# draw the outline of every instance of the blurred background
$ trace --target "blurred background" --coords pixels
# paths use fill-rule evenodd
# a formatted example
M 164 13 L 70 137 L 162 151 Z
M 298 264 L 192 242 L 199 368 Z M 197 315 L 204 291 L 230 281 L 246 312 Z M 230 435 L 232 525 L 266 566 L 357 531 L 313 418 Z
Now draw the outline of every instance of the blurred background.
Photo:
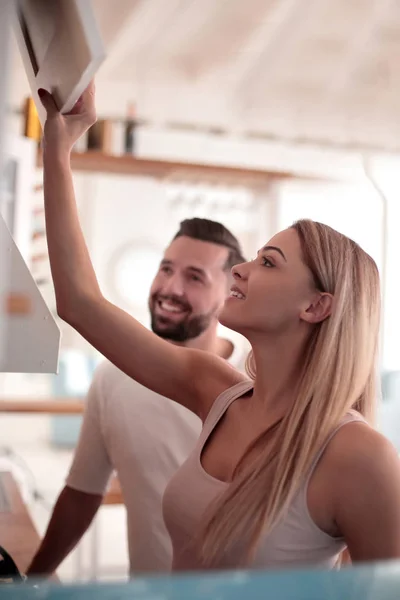
M 108 55 L 96 78 L 98 123 L 77 145 L 73 157 L 74 176 L 82 225 L 102 290 L 109 299 L 129 311 L 147 325 L 147 293 L 162 253 L 183 218 L 202 216 L 221 221 L 238 236 L 249 259 L 276 232 L 302 217 L 325 222 L 357 241 L 376 260 L 382 277 L 383 313 L 380 369 L 383 397 L 379 413 L 379 428 L 400 448 L 400 281 L 398 263 L 400 252 L 400 116 L 400 3 L 395 0 L 176 0 L 92 0 Z M 55 311 L 44 228 L 39 125 L 16 43 L 11 35 L 4 127 L 3 216 L 51 312 Z M 64 481 L 77 438 L 81 417 L 24 413 L 0 415 L 0 467 L 11 471 L 19 482 L 40 533 L 44 531 L 51 506 Z M 43 399 L 84 398 L 100 356 L 72 329 L 60 322 L 62 336 L 59 375 L 0 373 L 0 399 L 19 402 Z M 127 570 L 124 506 L 112 503 L 102 508 L 91 531 L 58 571 L 63 580 L 121 577 Z

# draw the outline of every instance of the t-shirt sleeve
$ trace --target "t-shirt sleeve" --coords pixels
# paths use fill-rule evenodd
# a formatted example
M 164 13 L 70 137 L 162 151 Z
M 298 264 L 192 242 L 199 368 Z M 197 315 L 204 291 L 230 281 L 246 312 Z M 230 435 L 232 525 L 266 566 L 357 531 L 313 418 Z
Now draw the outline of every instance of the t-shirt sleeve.
M 102 364 L 95 373 L 86 400 L 85 410 L 78 443 L 70 470 L 66 480 L 67 486 L 82 492 L 93 494 L 104 494 L 113 471 L 113 467 L 108 454 L 102 429 L 101 414 L 102 405 L 104 400 L 101 382 L 102 378 Z

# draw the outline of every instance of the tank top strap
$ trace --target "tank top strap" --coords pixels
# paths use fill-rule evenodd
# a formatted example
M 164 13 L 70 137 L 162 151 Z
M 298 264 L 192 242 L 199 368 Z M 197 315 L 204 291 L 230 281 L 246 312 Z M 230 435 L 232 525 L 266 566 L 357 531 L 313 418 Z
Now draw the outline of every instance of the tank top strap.
M 254 386 L 254 380 L 244 380 L 225 390 L 216 398 L 204 422 L 201 434 L 200 439 L 206 439 L 210 434 L 219 420 L 221 418 L 232 402 L 251 390 Z
M 311 465 L 306 478 L 308 482 L 324 452 L 330 442 L 339 430 L 345 425 L 354 422 L 358 422 L 365 423 L 367 422 L 363 416 L 359 413 L 357 411 L 351 410 L 345 416 L 335 428 L 331 432 L 327 437 L 314 458 Z

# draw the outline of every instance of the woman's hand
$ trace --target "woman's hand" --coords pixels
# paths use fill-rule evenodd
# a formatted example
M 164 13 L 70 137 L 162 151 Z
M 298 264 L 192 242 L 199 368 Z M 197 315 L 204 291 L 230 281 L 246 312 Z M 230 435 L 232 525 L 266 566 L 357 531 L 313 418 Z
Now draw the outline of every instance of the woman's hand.
M 45 153 L 55 153 L 59 152 L 69 154 L 77 140 L 96 122 L 95 97 L 95 86 L 93 80 L 88 87 L 76 103 L 73 109 L 68 114 L 61 114 L 57 107 L 51 94 L 44 89 L 40 89 L 38 93 L 45 110 L 46 108 L 47 117 L 44 128 L 43 147 Z

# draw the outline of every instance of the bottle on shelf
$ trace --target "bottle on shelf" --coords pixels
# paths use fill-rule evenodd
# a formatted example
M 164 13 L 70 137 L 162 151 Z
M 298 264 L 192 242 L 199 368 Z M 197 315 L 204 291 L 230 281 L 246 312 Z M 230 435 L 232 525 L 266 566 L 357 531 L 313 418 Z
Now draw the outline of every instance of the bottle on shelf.
M 111 154 L 111 132 L 112 124 L 110 120 L 101 119 L 103 120 L 99 120 L 91 126 L 87 133 L 87 150 L 93 150 L 100 151 L 107 154 Z
M 130 154 L 134 154 L 135 150 L 135 141 L 136 119 L 136 114 L 135 105 L 132 101 L 128 106 L 128 117 L 125 126 L 125 143 L 124 145 L 125 153 Z
M 28 97 L 25 101 L 23 113 L 24 113 L 24 136 L 32 139 L 39 143 L 42 135 L 42 131 L 40 122 L 36 107 L 34 101 L 32 97 Z

